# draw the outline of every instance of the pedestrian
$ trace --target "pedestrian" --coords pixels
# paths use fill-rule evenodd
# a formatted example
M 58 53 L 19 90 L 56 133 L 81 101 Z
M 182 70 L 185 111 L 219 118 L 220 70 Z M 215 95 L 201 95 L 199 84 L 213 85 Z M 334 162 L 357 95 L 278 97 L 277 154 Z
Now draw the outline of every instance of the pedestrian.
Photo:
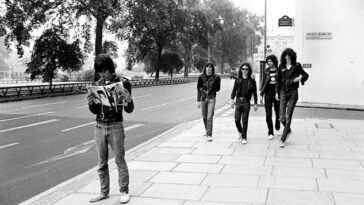
M 240 70 L 238 72 L 238 77 L 235 81 L 231 95 L 231 106 L 233 109 L 235 105 L 235 124 L 237 129 L 239 133 L 239 137 L 243 144 L 247 144 L 247 134 L 249 114 L 251 105 L 250 104 L 251 97 L 254 96 L 254 111 L 258 111 L 257 102 L 257 93 L 256 82 L 252 75 L 252 69 L 249 63 L 244 63 L 240 66 Z M 234 101 L 235 98 L 235 103 Z
M 280 95 L 280 120 L 284 127 L 279 146 L 282 148 L 285 147 L 285 144 L 289 137 L 292 133 L 291 127 L 291 123 L 294 109 L 298 99 L 298 95 L 299 81 L 303 85 L 307 80 L 309 76 L 303 69 L 300 63 L 296 61 L 297 57 L 296 52 L 290 48 L 286 48 L 283 52 L 281 56 L 280 64 L 278 74 L 278 88 Z
M 197 108 L 201 108 L 202 116 L 204 124 L 206 136 L 208 141 L 212 141 L 213 118 L 216 100 L 216 94 L 220 89 L 221 83 L 221 79 L 219 75 L 215 74 L 215 69 L 213 63 L 208 63 L 204 66 L 203 73 L 198 77 L 197 90 Z
M 131 85 L 128 79 L 117 76 L 115 72 L 115 66 L 112 59 L 106 54 L 100 54 L 96 56 L 94 67 L 95 67 L 95 71 L 101 74 L 102 78 L 95 83 L 96 86 L 104 86 L 119 82 L 122 82 L 125 91 L 119 93 L 123 93 L 125 94 L 118 97 L 117 107 L 104 106 L 101 101 L 96 98 L 94 94 L 89 94 L 88 97 L 89 108 L 92 113 L 96 115 L 96 122 L 95 135 L 96 147 L 98 155 L 98 170 L 101 187 L 101 192 L 97 197 L 90 199 L 90 202 L 96 202 L 105 199 L 109 197 L 109 185 L 108 152 L 108 146 L 109 144 L 114 153 L 115 157 L 115 162 L 117 166 L 118 174 L 119 190 L 121 194 L 119 201 L 122 203 L 126 203 L 130 200 L 129 191 L 129 177 L 128 168 L 125 159 L 125 151 L 124 144 L 125 136 L 123 122 L 123 108 L 127 113 L 131 113 L 134 109 L 134 104 L 131 95 Z
M 263 76 L 262 86 L 260 87 L 260 91 L 261 101 L 262 103 L 264 98 L 265 111 L 266 113 L 266 121 L 268 129 L 268 140 L 272 140 L 274 137 L 273 125 L 272 118 L 272 106 L 274 107 L 275 117 L 275 127 L 276 131 L 280 131 L 279 110 L 279 104 L 278 85 L 277 81 L 278 71 L 278 61 L 276 56 L 274 55 L 269 55 L 266 59 L 266 61 L 269 67 L 265 69 L 265 72 Z

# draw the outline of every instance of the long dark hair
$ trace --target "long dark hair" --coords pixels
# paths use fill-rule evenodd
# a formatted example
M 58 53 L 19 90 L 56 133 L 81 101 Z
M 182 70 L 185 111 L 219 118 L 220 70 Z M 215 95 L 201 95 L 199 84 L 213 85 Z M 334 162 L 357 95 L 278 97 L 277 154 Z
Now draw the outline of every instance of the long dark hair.
M 286 62 L 287 64 L 285 57 L 288 55 L 289 56 L 291 60 L 291 64 L 294 65 L 296 64 L 297 56 L 296 52 L 292 49 L 290 48 L 286 48 L 282 53 L 280 63 L 280 68 L 282 68 L 286 67 Z
M 203 70 L 203 74 L 206 75 L 206 68 L 210 66 L 212 67 L 212 75 L 216 74 L 215 73 L 215 68 L 213 63 L 211 62 L 207 62 L 209 63 L 206 63 Z
M 273 63 L 276 68 L 278 68 L 278 61 L 276 56 L 274 55 L 269 55 L 268 57 L 267 55 L 266 61 L 268 64 L 268 60 L 272 60 Z
M 250 64 L 248 63 L 243 63 L 240 67 L 238 73 L 238 79 L 244 78 L 243 77 L 242 71 L 241 69 L 245 66 L 249 67 L 248 68 L 248 78 L 251 79 L 252 77 L 252 69 Z

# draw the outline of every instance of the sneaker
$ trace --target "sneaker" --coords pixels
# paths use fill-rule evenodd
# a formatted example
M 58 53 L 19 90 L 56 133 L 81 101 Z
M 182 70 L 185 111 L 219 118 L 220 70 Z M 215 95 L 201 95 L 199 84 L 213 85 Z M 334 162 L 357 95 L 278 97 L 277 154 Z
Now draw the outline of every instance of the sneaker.
M 284 148 L 285 146 L 285 142 L 281 141 L 280 140 L 279 146 L 280 148 Z
M 207 139 L 210 143 L 212 140 L 212 136 L 207 136 Z
M 122 192 L 119 200 L 120 204 L 124 204 L 128 203 L 130 199 L 130 195 L 128 193 L 124 192 Z
M 245 139 L 242 139 L 242 144 L 247 144 L 247 142 L 248 144 L 247 139 L 243 138 Z
M 290 130 L 287 135 L 286 138 L 285 142 L 287 142 L 287 141 L 292 133 L 292 130 Z
M 269 135 L 268 135 L 267 139 L 270 140 L 271 140 L 275 137 L 271 134 Z
M 242 140 L 242 133 L 239 132 L 238 135 L 238 140 Z
M 99 195 L 90 199 L 89 202 L 94 203 L 92 202 L 96 202 L 109 198 L 109 194 L 105 193 L 100 193 Z

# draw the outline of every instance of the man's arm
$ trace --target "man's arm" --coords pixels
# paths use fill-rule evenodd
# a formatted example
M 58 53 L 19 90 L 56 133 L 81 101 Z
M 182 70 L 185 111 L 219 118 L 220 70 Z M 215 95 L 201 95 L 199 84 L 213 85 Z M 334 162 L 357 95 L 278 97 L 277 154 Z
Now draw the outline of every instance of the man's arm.
M 201 90 L 200 90 L 202 87 L 202 83 L 203 85 L 201 76 L 198 77 L 197 88 L 197 101 L 201 101 L 202 93 L 201 95 Z
M 125 106 L 124 107 L 125 112 L 129 113 L 133 112 L 134 108 L 133 98 L 132 100 L 131 95 L 132 95 L 131 84 L 130 82 L 127 78 L 123 83 L 124 88 L 128 91 L 128 94 L 126 95 L 130 95 L 127 98 L 127 105 Z

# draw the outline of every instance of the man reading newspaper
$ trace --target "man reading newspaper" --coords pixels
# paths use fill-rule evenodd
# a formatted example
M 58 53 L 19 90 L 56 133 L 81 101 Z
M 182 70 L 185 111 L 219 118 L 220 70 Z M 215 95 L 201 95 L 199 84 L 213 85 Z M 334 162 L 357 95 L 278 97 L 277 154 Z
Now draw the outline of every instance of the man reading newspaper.
M 119 188 L 121 195 L 119 199 L 120 203 L 128 203 L 130 199 L 129 193 L 129 177 L 128 168 L 125 159 L 125 155 L 124 142 L 125 136 L 123 124 L 123 110 L 128 113 L 130 113 L 135 109 L 131 95 L 131 85 L 128 79 L 117 76 L 115 72 L 115 67 L 111 58 L 106 54 L 98 54 L 95 60 L 95 71 L 101 74 L 102 78 L 93 84 L 89 89 L 91 91 L 87 98 L 89 104 L 89 108 L 92 113 L 96 115 L 95 139 L 98 156 L 98 170 L 101 187 L 101 191 L 99 195 L 91 199 L 90 202 L 96 202 L 104 199 L 109 198 L 109 183 L 108 154 L 108 145 L 110 145 L 115 155 L 115 160 L 118 170 L 118 176 Z M 103 102 L 102 98 L 104 101 L 107 97 L 107 102 Z

